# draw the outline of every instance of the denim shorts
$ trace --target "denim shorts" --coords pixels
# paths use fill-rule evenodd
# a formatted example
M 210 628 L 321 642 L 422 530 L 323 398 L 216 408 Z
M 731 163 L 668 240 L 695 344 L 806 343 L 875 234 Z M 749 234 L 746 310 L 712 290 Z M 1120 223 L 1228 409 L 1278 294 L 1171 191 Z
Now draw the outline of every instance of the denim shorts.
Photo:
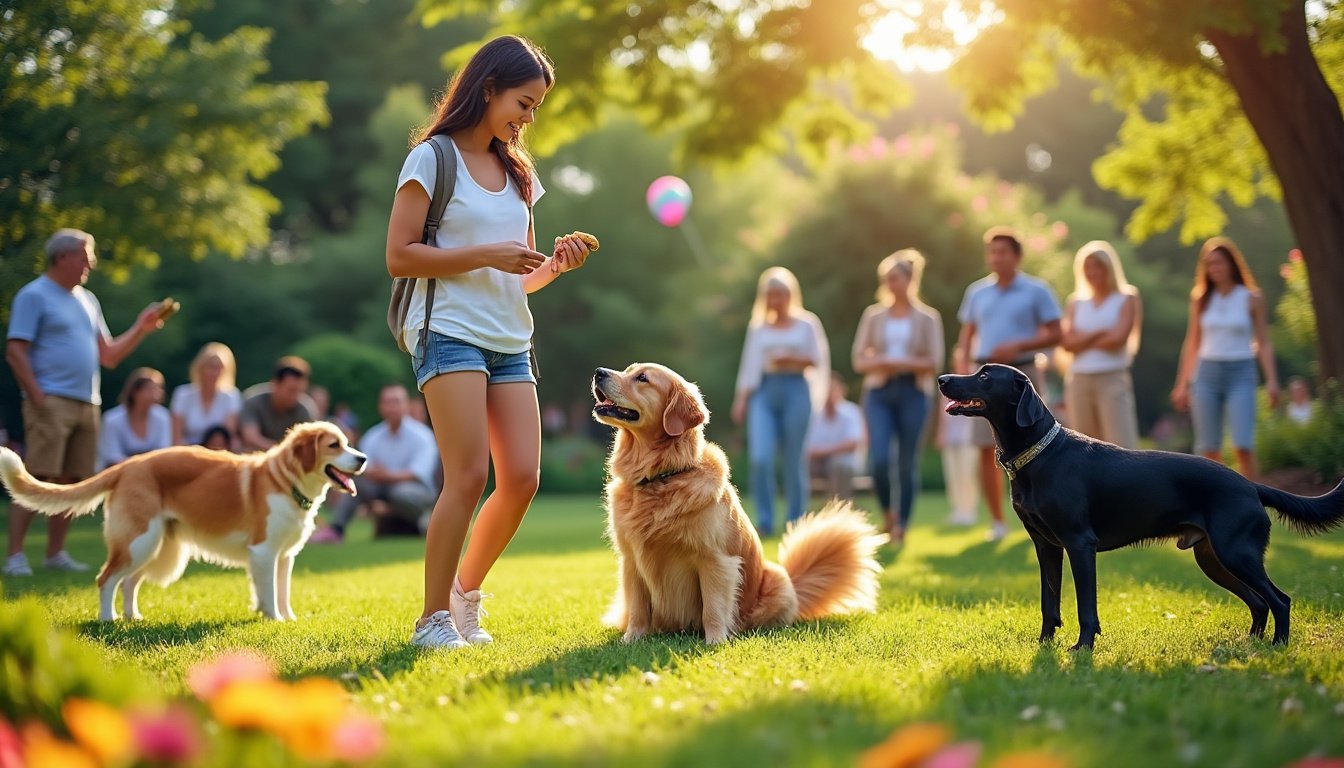
M 417 347 L 412 360 L 418 388 L 422 390 L 427 380 L 441 374 L 465 371 L 478 371 L 486 374 L 488 384 L 515 383 L 519 382 L 536 383 L 530 352 L 510 353 L 496 352 L 432 331 L 428 332 L 427 351 Z
M 1201 454 L 1221 450 L 1225 422 L 1230 428 L 1233 444 L 1238 449 L 1249 450 L 1254 447 L 1257 377 L 1256 361 L 1252 359 L 1233 361 L 1200 360 L 1190 390 L 1191 412 L 1195 435 L 1195 450 Z

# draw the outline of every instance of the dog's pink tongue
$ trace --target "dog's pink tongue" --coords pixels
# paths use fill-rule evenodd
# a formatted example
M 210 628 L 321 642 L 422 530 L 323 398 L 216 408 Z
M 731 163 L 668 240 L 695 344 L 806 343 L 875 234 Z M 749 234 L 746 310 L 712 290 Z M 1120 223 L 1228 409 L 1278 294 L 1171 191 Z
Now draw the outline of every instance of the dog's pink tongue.
M 960 401 L 949 401 L 943 410 L 948 411 L 961 404 Z
M 352 480 L 349 476 L 342 472 L 333 468 L 333 473 L 338 480 L 343 490 L 352 496 L 357 496 L 357 490 Z

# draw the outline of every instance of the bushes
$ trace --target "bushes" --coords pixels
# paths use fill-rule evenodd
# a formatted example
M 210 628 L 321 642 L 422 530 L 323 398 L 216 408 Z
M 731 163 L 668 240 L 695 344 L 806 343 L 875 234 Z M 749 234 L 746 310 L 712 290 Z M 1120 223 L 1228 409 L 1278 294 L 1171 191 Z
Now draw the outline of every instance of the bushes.
M 1295 467 L 1306 468 L 1317 474 L 1321 480 L 1332 482 L 1344 474 L 1344 386 L 1332 379 L 1327 384 L 1319 400 L 1311 422 L 1298 425 L 1272 409 L 1264 402 L 1260 403 L 1257 431 L 1257 450 L 1262 468 L 1266 470 Z
M 543 493 L 600 493 L 605 483 L 605 447 L 586 437 L 578 436 L 567 436 L 546 440 L 541 451 L 541 466 L 539 491 Z

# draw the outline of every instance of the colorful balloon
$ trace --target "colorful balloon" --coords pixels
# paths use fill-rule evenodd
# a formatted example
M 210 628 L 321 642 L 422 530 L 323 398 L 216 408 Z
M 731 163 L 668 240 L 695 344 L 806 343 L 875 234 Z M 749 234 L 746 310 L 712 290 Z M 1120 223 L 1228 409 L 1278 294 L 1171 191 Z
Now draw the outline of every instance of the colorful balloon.
M 669 175 L 657 178 L 649 186 L 646 193 L 646 200 L 648 208 L 653 217 L 661 224 L 668 227 L 677 227 L 685 218 L 691 205 L 692 195 L 689 185 L 679 177 Z

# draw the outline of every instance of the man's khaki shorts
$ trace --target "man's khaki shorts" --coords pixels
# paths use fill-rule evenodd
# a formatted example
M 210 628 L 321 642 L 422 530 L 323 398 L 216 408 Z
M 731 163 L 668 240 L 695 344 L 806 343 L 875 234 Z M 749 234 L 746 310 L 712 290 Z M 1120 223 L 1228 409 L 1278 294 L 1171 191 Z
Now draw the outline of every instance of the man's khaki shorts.
M 81 480 L 93 476 L 96 464 L 100 419 L 100 409 L 94 404 L 49 394 L 40 408 L 25 399 L 22 405 L 26 449 L 25 466 L 34 477 L 50 480 Z

